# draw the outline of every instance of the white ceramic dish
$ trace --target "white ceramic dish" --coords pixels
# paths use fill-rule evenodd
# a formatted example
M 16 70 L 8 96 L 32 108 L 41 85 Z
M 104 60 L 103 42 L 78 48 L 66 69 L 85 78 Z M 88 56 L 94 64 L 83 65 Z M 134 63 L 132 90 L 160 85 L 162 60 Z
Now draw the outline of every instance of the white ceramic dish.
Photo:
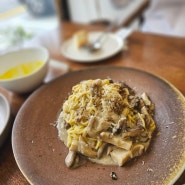
M 1 94 L 0 95 L 0 147 L 1 147 L 5 140 L 9 132 L 10 128 L 10 121 L 9 123 L 10 115 L 10 107 L 7 99 Z
M 1 66 L 0 70 L 0 74 L 2 74 L 7 71 L 7 70 L 20 64 L 22 64 L 35 61 L 43 61 L 44 63 L 42 66 L 29 75 L 18 78 L 8 79 L 4 80 L 0 80 L 0 86 L 14 92 L 19 93 L 26 93 L 32 91 L 42 83 L 44 78 L 46 75 L 48 67 L 49 55 L 48 50 L 42 47 L 30 47 L 32 48 L 28 48 L 20 49 L 15 51 L 11 51 L 5 54 L 1 55 L 0 56 L 0 66 Z
M 63 43 L 61 49 L 62 54 L 67 58 L 77 62 L 88 63 L 100 61 L 108 58 L 116 54 L 122 50 L 124 42 L 123 41 L 120 37 L 114 34 L 110 33 L 108 33 L 104 39 L 104 42 L 101 49 L 95 52 L 91 53 L 90 54 L 87 50 L 81 49 L 76 48 L 73 41 L 73 38 L 71 38 Z M 90 33 L 89 34 L 89 38 L 90 42 L 93 41 L 95 41 L 102 32 L 92 32 Z

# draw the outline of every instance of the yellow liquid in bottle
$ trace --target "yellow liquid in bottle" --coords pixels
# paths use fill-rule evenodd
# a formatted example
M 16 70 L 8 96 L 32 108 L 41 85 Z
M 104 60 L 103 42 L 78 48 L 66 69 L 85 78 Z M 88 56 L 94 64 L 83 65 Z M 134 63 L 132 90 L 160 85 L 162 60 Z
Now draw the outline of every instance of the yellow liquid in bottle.
M 35 62 L 31 62 L 23 64 L 18 65 L 12 68 L 11 68 L 1 75 L 0 76 L 0 80 L 3 80 L 17 78 L 22 77 L 28 75 L 32 73 L 36 70 L 40 68 L 43 64 L 45 62 L 39 61 L 33 61 Z

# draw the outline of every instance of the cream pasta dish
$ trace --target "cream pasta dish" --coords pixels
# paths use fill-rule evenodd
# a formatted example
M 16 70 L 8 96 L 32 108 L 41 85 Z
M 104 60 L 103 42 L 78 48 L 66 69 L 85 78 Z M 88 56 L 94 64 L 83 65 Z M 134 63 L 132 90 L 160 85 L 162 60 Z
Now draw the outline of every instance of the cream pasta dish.
M 135 157 L 142 155 L 148 148 L 154 131 L 156 128 L 156 124 L 154 120 L 154 115 L 155 107 L 147 93 L 143 92 L 141 95 L 137 95 L 135 91 L 124 82 L 115 82 L 110 79 L 97 79 L 91 80 L 80 81 L 82 82 L 72 87 L 72 91 L 63 104 L 57 123 L 58 134 L 60 139 L 64 142 L 69 151 L 66 157 L 65 162 L 68 167 L 76 167 L 81 164 L 82 159 L 87 159 L 94 162 L 107 165 L 114 165 L 123 166 L 128 161 Z

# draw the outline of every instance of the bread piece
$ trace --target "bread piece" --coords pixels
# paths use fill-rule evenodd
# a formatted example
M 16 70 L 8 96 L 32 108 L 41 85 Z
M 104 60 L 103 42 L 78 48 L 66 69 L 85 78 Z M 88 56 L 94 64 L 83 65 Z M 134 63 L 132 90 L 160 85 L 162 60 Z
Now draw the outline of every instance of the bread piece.
M 84 30 L 79 30 L 81 31 L 76 32 L 73 37 L 75 46 L 79 49 L 81 47 L 87 44 L 88 44 L 88 32 Z

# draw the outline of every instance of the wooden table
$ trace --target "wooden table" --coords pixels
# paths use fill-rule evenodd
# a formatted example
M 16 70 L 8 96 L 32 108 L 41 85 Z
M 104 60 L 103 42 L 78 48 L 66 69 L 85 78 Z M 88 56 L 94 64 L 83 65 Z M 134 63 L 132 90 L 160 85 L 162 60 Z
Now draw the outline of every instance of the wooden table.
M 185 95 L 185 87 L 184 83 L 185 77 L 185 39 L 160 36 L 142 33 L 140 32 L 133 32 L 128 39 L 128 50 L 122 52 L 111 58 L 101 62 L 88 64 L 76 63 L 66 59 L 60 54 L 50 50 L 52 57 L 59 60 L 64 62 L 69 65 L 71 70 L 83 69 L 94 66 L 100 66 L 104 65 L 115 66 L 123 66 L 141 69 L 159 76 L 163 77 L 175 86 Z M 11 144 L 11 136 L 10 134 L 3 147 L 0 150 L 0 185 L 6 185 L 4 184 L 13 185 L 25 185 L 29 184 L 24 177 L 16 164 L 13 154 Z M 83 28 L 90 30 L 97 30 L 103 28 L 100 26 L 91 26 L 75 24 L 67 22 L 63 22 L 61 25 L 62 30 L 60 34 L 61 38 L 61 42 L 70 37 L 76 31 Z M 0 91 L 2 93 L 7 97 L 10 103 L 12 110 L 12 123 L 13 125 L 13 120 L 17 113 L 21 105 L 24 101 L 29 95 L 25 95 L 23 96 L 14 94 L 5 90 L 1 88 Z M 182 185 L 185 181 L 185 171 L 180 178 L 175 185 Z M 55 73 L 61 73 L 55 69 Z

